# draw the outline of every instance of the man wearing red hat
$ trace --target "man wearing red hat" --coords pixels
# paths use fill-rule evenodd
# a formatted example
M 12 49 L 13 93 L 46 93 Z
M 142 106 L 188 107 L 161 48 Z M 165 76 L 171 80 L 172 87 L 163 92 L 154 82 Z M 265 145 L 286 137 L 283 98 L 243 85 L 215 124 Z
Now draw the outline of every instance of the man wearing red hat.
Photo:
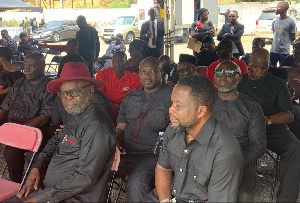
M 114 126 L 109 116 L 96 105 L 94 103 L 94 90 L 104 85 L 103 81 L 91 78 L 88 68 L 82 62 L 70 62 L 65 64 L 59 79 L 55 79 L 48 83 L 47 88 L 49 92 L 58 93 L 67 112 L 74 116 L 59 133 L 49 140 L 47 144 L 35 163 L 23 187 L 18 196 L 22 200 L 26 199 L 27 202 L 104 202 L 106 197 L 107 180 L 114 157 L 116 145 L 116 135 Z M 44 168 L 47 168 L 46 175 L 43 182 L 45 189 L 38 188 L 40 176 Z M 33 186 L 36 191 L 29 194 Z

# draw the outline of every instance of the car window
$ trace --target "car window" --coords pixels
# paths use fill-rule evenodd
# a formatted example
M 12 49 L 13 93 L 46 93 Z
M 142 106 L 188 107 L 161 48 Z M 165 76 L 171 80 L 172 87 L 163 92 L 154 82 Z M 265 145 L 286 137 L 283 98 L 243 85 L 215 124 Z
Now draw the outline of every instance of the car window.
M 261 17 L 260 15 L 259 20 L 272 20 L 276 18 L 276 15 L 274 11 L 270 11 L 272 12 L 262 12 Z
M 113 23 L 115 25 L 129 25 L 133 23 L 134 19 L 134 17 L 120 17 L 116 19 Z
M 53 28 L 61 27 L 63 23 L 62 21 L 52 21 L 48 22 L 45 26 L 46 29 Z

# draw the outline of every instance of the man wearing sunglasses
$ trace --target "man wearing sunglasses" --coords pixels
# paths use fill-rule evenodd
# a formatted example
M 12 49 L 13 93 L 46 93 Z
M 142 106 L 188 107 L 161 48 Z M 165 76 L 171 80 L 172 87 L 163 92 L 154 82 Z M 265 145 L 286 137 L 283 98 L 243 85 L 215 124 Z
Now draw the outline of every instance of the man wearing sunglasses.
M 224 39 L 218 44 L 217 49 L 217 55 L 219 59 L 219 60 L 216 61 L 208 66 L 206 73 L 206 77 L 209 78 L 214 84 L 214 72 L 217 65 L 226 60 L 230 60 L 237 64 L 240 68 L 241 72 L 241 74 L 244 74 L 248 72 L 248 68 L 246 64 L 243 62 L 237 59 L 233 56 L 233 51 L 232 53 L 233 47 L 233 42 L 230 40 L 228 39 Z M 216 91 L 218 90 L 216 89 L 215 89 Z
M 94 103 L 94 90 L 104 85 L 103 81 L 91 78 L 89 71 L 86 65 L 80 62 L 70 62 L 65 64 L 59 79 L 55 79 L 48 83 L 47 88 L 49 92 L 58 93 L 67 112 L 74 116 L 60 132 L 50 139 L 33 166 L 24 186 L 17 196 L 19 201 L 26 199 L 26 202 L 104 202 L 106 198 L 107 181 L 111 166 L 114 158 L 116 146 L 116 135 L 113 123 L 109 116 Z M 46 175 L 43 182 L 44 189 L 38 187 L 41 176 L 46 171 Z M 35 191 L 31 192 L 33 186 Z
M 294 116 L 294 111 L 288 88 L 284 81 L 268 73 L 270 57 L 269 52 L 265 49 L 260 48 L 253 51 L 249 60 L 249 74 L 244 74 L 238 87 L 238 91 L 250 97 L 258 103 L 262 108 L 265 116 L 265 120 L 267 141 L 267 148 L 276 153 L 280 158 L 280 183 L 277 195 L 277 202 L 296 202 L 299 194 L 300 168 L 300 143 L 294 134 L 287 128 L 286 124 L 293 122 Z
M 214 106 L 214 110 L 213 114 L 217 120 L 221 121 L 232 133 L 238 141 L 242 149 L 244 158 L 243 175 L 239 188 L 238 197 L 239 202 L 254 202 L 254 196 L 253 191 L 256 172 L 255 164 L 258 158 L 260 158 L 265 152 L 266 144 L 265 119 L 260 106 L 247 96 L 241 94 L 236 90 L 241 79 L 240 69 L 238 65 L 231 61 L 224 61 L 219 64 L 215 70 L 215 74 L 214 79 L 218 92 Z

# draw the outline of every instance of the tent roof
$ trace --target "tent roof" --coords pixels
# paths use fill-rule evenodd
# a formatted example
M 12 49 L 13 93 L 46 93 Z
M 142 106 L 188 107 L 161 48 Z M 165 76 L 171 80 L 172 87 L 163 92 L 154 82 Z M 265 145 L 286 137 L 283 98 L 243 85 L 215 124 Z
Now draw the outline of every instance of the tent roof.
M 20 9 L 31 10 L 37 12 L 43 12 L 43 8 L 41 7 L 36 7 L 26 3 L 22 2 L 18 0 L 0 0 L 0 11 L 3 11 L 15 9 Z

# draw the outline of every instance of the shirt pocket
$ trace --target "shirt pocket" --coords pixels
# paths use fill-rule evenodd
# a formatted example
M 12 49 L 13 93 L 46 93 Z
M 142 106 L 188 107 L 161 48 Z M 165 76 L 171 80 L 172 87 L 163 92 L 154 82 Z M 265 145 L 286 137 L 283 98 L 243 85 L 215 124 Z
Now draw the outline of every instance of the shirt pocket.
M 62 146 L 63 146 L 61 152 L 60 151 L 61 155 L 63 153 L 69 154 L 78 155 L 80 150 L 80 145 L 76 137 L 67 135 L 65 135 L 62 141 L 61 147 Z
M 148 128 L 152 130 L 152 131 L 156 131 L 165 130 L 165 128 L 167 117 L 168 116 L 166 111 L 158 110 L 154 109 L 150 109 L 148 114 L 147 117 L 147 124 Z
M 207 185 L 208 175 L 207 175 L 202 167 L 197 165 L 194 163 L 193 163 L 188 172 L 189 173 L 189 177 L 191 182 L 193 186 L 199 188 L 199 189 L 203 188 L 207 188 Z
M 175 171 L 179 168 L 181 160 L 181 158 L 182 154 L 179 152 L 177 147 L 173 145 L 173 148 L 169 143 L 168 148 L 168 157 L 170 161 L 169 162 L 173 169 L 174 167 Z

